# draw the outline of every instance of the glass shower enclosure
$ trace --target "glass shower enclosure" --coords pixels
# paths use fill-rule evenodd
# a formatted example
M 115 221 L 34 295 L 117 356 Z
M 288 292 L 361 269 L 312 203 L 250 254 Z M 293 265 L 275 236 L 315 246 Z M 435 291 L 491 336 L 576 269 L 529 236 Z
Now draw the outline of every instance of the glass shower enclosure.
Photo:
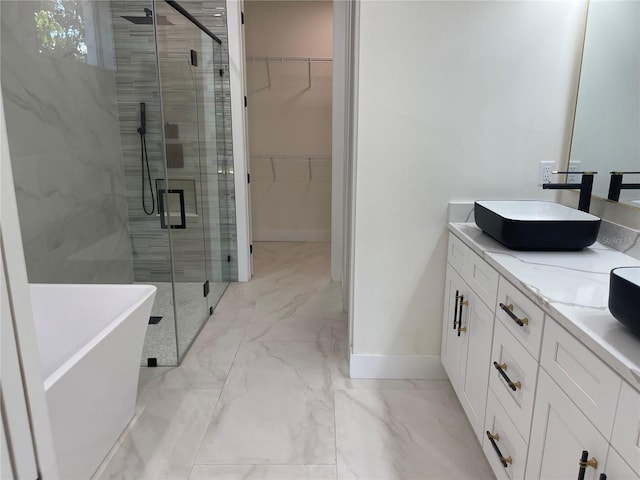
M 223 294 L 229 279 L 229 249 L 221 235 L 220 225 L 228 200 L 227 183 L 218 179 L 226 173 L 222 160 L 218 158 L 218 152 L 224 150 L 217 144 L 225 141 L 220 123 L 225 121 L 223 84 L 219 79 L 224 73 L 221 63 L 223 55 L 221 41 L 177 2 L 157 0 L 153 3 L 154 32 L 159 89 L 161 132 L 163 139 L 163 178 L 154 178 L 148 187 L 155 192 L 157 209 L 155 216 L 156 228 L 168 237 L 170 265 L 154 283 L 159 289 L 159 299 L 152 313 L 143 355 L 143 365 L 175 365 L 181 360 Z M 168 243 L 158 238 L 164 246 Z
M 159 288 L 147 330 L 141 365 L 173 366 L 180 363 L 234 276 L 233 206 L 227 49 L 218 36 L 225 38 L 226 26 L 212 19 L 225 16 L 225 0 L 194 1 L 146 0 L 9 0 L 0 2 L 2 26 L 1 58 L 2 91 L 29 283 L 145 283 Z

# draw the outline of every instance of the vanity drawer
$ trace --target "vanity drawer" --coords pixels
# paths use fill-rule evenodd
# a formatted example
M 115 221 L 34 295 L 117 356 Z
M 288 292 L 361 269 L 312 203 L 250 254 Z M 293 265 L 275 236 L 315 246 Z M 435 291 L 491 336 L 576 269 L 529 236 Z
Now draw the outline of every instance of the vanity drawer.
M 528 438 L 530 432 L 538 370 L 538 363 L 500 322 L 496 322 L 494 331 L 493 348 L 491 358 L 489 386 L 523 438 Z M 504 373 L 514 385 L 512 389 L 508 384 L 507 380 L 494 365 L 498 364 Z
M 544 312 L 507 280 L 501 277 L 499 283 L 497 299 L 495 310 L 496 316 L 536 360 L 539 359 L 544 323 Z
M 547 317 L 545 324 L 545 330 L 541 356 L 541 365 L 545 370 L 565 392 L 592 423 L 606 438 L 610 437 L 612 429 L 621 382 L 620 377 L 592 352 L 552 319 Z
M 499 273 L 475 253 L 470 251 L 467 259 L 466 270 L 463 276 L 468 284 L 471 288 L 489 308 L 493 311 L 495 304 L 498 289 Z
M 640 392 L 636 391 L 627 383 L 623 381 L 622 385 L 616 414 L 611 442 L 612 446 L 616 449 L 635 471 L 640 476 Z
M 460 275 L 464 275 L 468 257 L 471 252 L 470 248 L 463 243 L 460 239 L 451 233 L 449 233 L 448 248 L 448 261 Z
M 491 390 L 489 390 L 487 400 L 487 407 L 485 421 L 485 430 L 482 442 L 482 447 L 485 455 L 495 474 L 498 479 L 520 479 L 524 478 L 527 454 L 527 445 L 512 422 L 503 410 L 501 405 Z M 488 437 L 487 432 L 494 436 L 495 445 L 504 459 L 511 460 L 506 462 L 506 468 L 500 460 L 499 455 L 494 446 Z

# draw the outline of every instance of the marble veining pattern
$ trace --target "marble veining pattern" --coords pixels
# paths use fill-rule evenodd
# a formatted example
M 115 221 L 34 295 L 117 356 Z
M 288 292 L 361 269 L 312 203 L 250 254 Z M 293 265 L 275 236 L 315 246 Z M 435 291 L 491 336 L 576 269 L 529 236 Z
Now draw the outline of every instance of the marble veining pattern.
M 41 3 L 30 1 L 2 2 L 2 90 L 19 214 L 29 280 L 35 283 L 131 283 L 133 278 L 131 245 L 129 241 L 126 195 L 120 153 L 121 149 L 116 98 L 116 83 L 113 71 L 92 65 L 38 53 L 37 32 L 33 16 Z
M 458 452 L 473 452 L 477 442 L 468 422 L 458 414 L 461 407 L 451 386 L 442 389 L 411 391 L 375 390 L 336 391 L 337 456 L 338 475 L 340 479 L 443 479 L 466 478 L 491 478 L 490 466 L 478 455 L 463 455 Z
M 448 381 L 352 380 L 348 378 L 348 329 L 346 315 L 341 312 L 340 286 L 330 283 L 328 243 L 255 243 L 254 248 L 254 277 L 249 283 L 230 285 L 179 368 L 142 368 L 136 416 L 94 478 L 213 480 L 299 480 L 372 479 L 492 479 L 488 464 Z
M 509 281 L 520 288 L 526 295 L 581 341 L 623 378 L 640 388 L 640 338 L 635 336 L 621 323 L 616 320 L 608 310 L 609 274 L 611 269 L 624 266 L 640 266 L 640 260 L 596 242 L 592 246 L 577 252 L 525 252 L 510 250 L 482 232 L 474 223 L 451 223 L 448 228 Z

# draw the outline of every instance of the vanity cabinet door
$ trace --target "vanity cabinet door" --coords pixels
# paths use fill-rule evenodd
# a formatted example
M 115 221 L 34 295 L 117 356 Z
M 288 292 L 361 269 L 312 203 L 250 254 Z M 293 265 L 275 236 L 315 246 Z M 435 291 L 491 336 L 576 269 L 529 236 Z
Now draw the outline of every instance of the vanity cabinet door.
M 546 371 L 607 439 L 611 436 L 619 393 L 621 386 L 621 378 L 588 348 L 549 316 L 545 324 L 544 337 L 540 364 Z
M 482 443 L 489 375 L 489 370 L 494 320 L 493 312 L 485 305 L 475 293 L 470 293 L 468 304 L 463 306 L 463 312 L 467 311 L 462 320 L 462 335 L 464 339 L 461 383 L 459 395 L 461 403 L 480 442 Z
M 585 467 L 584 480 L 597 480 L 603 471 L 608 449 L 608 442 L 544 370 L 540 368 L 538 384 L 525 478 L 539 480 L 564 480 L 578 478 L 582 452 L 587 451 L 587 460 L 596 459 L 597 467 Z
M 640 475 L 640 392 L 636 391 L 627 382 L 622 382 L 622 386 L 618 403 L 613 431 L 610 443 L 623 457 L 628 464 Z
M 466 346 L 465 342 L 466 338 L 462 332 L 458 332 L 460 325 L 459 317 L 463 317 L 463 323 L 467 324 L 466 317 L 468 309 L 461 307 L 460 302 L 468 300 L 462 297 L 468 297 L 469 288 L 462 278 L 450 264 L 447 264 L 443 324 L 443 329 L 441 351 L 441 361 L 446 372 L 456 392 L 460 397 L 461 369 L 463 350 Z
M 604 471 L 606 475 L 606 480 L 640 480 L 640 476 L 634 472 L 631 468 L 615 450 L 613 447 L 610 447 Z

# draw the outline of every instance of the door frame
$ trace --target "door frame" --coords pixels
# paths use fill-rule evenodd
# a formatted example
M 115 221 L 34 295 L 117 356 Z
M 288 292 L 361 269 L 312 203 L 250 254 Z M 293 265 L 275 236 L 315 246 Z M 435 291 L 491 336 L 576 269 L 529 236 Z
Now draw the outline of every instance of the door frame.
M 245 105 L 246 91 L 246 76 L 245 41 L 243 19 L 244 4 L 243 0 L 227 0 L 227 19 L 229 62 L 232 134 L 236 217 L 237 243 L 238 281 L 246 282 L 251 279 L 253 268 L 251 251 L 252 235 L 251 227 L 250 192 L 248 183 L 249 167 L 248 118 Z
M 353 196 L 355 189 L 355 165 L 357 113 L 357 66 L 358 44 L 357 40 L 359 0 L 333 0 L 333 46 L 332 139 L 331 277 L 334 282 L 341 282 L 343 287 L 344 310 L 350 310 L 352 256 Z M 251 245 L 252 241 L 250 189 L 248 183 L 249 166 L 248 121 L 245 104 L 246 86 L 245 36 L 242 21 L 244 6 L 243 0 L 227 0 L 227 21 L 228 33 L 234 168 L 238 259 L 238 281 L 243 282 L 250 280 L 252 273 Z

